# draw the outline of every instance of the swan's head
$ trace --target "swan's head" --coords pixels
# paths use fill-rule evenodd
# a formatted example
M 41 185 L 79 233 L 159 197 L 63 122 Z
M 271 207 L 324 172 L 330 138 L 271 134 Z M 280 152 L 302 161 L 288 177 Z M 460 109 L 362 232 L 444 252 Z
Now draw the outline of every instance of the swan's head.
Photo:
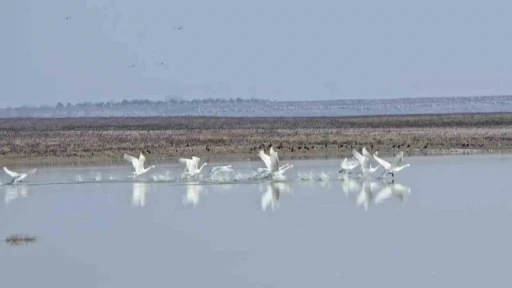
M 152 169 L 157 167 L 154 165 L 150 166 L 149 165 L 148 169 Z

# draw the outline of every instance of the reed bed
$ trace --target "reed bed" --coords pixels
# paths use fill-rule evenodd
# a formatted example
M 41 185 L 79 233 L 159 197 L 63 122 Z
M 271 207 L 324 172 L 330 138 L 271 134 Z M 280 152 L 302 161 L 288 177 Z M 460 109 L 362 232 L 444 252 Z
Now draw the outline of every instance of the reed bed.
M 27 159 L 121 159 L 123 153 L 145 153 L 148 158 L 173 158 L 194 155 L 204 157 L 241 156 L 254 157 L 259 149 L 268 149 L 272 144 L 282 157 L 333 157 L 350 155 L 352 149 L 364 146 L 380 153 L 391 153 L 396 150 L 404 150 L 411 154 L 441 154 L 453 152 L 477 152 L 506 151 L 512 149 L 512 112 L 491 114 L 431 115 L 401 116 L 290 118 L 239 118 L 217 117 L 164 117 L 116 118 L 0 119 L 0 159 L 6 160 Z

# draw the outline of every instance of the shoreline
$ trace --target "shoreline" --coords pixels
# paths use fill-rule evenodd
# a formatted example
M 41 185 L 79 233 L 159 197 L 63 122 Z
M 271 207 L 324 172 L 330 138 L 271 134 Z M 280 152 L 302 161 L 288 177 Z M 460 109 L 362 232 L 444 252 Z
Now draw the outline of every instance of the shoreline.
M 271 144 L 282 160 L 301 159 L 331 159 L 351 157 L 351 149 L 360 149 L 364 146 L 372 153 L 378 150 L 380 155 L 387 157 L 402 149 L 407 156 L 486 154 L 512 154 L 512 113 L 490 113 L 485 114 L 419 115 L 387 116 L 267 118 L 187 117 L 101 118 L 46 118 L 0 119 L 0 160 L 1 164 L 31 163 L 66 164 L 109 163 L 122 161 L 122 153 L 135 154 L 143 153 L 148 160 L 174 161 L 181 157 L 197 156 L 207 161 L 218 159 L 259 159 L 257 153 L 261 148 L 267 151 Z
M 127 163 L 122 158 L 116 159 L 107 159 L 99 157 L 96 158 L 50 157 L 44 158 L 24 158 L 0 159 L 2 167 L 5 165 L 15 167 L 20 166 L 35 165 L 38 167 L 59 167 L 78 166 L 83 167 L 122 166 Z M 442 151 L 434 149 L 427 151 L 415 151 L 408 153 L 404 152 L 404 159 L 410 157 L 422 157 L 465 156 L 485 156 L 512 155 L 512 149 L 502 150 L 494 150 L 488 151 L 478 150 Z M 196 156 L 209 163 L 225 163 L 251 161 L 258 162 L 262 160 L 256 154 L 252 155 L 235 155 L 213 156 L 205 157 L 199 154 L 190 154 L 182 157 L 186 157 Z M 281 162 L 301 160 L 342 160 L 346 157 L 351 159 L 352 155 L 310 155 L 283 157 L 279 156 Z M 156 158 L 146 156 L 146 163 L 158 164 L 163 163 L 167 164 L 177 162 L 177 158 L 166 158 L 162 157 Z M 386 158 L 390 158 L 394 156 L 397 151 L 382 153 L 379 150 L 379 156 Z

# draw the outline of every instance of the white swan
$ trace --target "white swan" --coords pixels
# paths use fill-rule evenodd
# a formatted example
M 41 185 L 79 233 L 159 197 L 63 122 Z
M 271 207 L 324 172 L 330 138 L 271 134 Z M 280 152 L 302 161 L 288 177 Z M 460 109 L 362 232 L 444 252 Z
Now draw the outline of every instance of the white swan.
M 351 174 L 352 171 L 360 165 L 359 161 L 355 160 L 355 162 L 353 159 L 349 160 L 347 158 L 343 158 L 345 159 L 341 162 L 339 173 L 347 172 L 345 173 L 350 174 Z
M 232 170 L 232 165 L 228 165 L 224 166 L 216 166 L 211 169 L 210 174 L 211 175 L 213 175 L 217 173 L 226 172 L 234 172 L 233 168 Z
M 258 154 L 258 155 L 262 160 L 264 163 L 266 167 L 264 168 L 258 168 L 257 171 L 259 174 L 266 173 L 266 174 L 271 173 L 271 164 L 272 166 L 271 160 L 271 156 L 265 154 L 263 150 L 260 150 Z M 294 166 L 290 164 L 285 164 L 281 166 L 280 166 L 278 170 L 281 170 L 280 174 Z M 272 146 L 269 151 L 276 153 L 276 158 L 278 153 L 274 151 Z M 279 160 L 276 161 L 279 162 Z
M 153 165 L 147 168 L 144 168 L 144 163 L 146 159 L 144 155 L 140 153 L 139 159 L 125 153 L 123 156 L 123 158 L 132 164 L 134 168 L 133 177 L 136 177 L 143 174 L 156 167 L 156 166 Z
M 270 148 L 269 155 L 266 155 L 262 149 L 258 154 L 265 164 L 267 168 L 260 168 L 257 170 L 259 174 L 266 174 L 265 177 L 284 177 L 283 173 L 294 166 L 291 164 L 285 164 L 279 167 L 279 162 L 278 153 L 271 146 Z
M 382 159 L 377 156 L 378 153 L 376 152 L 373 157 L 385 170 L 382 175 L 387 174 L 391 174 L 393 178 L 394 177 L 394 173 L 398 172 L 404 169 L 405 168 L 410 166 L 410 164 L 406 164 L 401 166 L 397 166 L 402 163 L 403 157 L 403 151 L 400 151 L 395 158 L 393 163 L 390 163 Z
M 194 156 L 193 155 L 191 159 L 185 158 L 180 158 L 179 157 L 178 162 L 185 164 L 185 169 L 184 174 L 186 175 L 193 176 L 199 174 L 203 168 L 203 167 L 207 165 L 206 161 L 205 163 L 203 163 L 198 169 L 198 165 L 200 161 L 200 158 Z
M 372 158 L 371 154 L 367 151 L 365 147 L 363 147 L 362 150 L 362 156 L 357 150 L 353 149 L 352 152 L 353 156 L 358 160 L 361 167 L 361 172 L 363 176 L 367 176 L 367 175 L 375 172 L 379 167 L 379 165 L 375 168 L 371 166 L 371 162 Z
M 33 169 L 25 173 L 19 173 L 12 171 L 5 167 L 3 167 L 4 170 L 9 176 L 13 178 L 11 183 L 9 184 L 15 184 L 23 180 L 30 175 L 34 174 L 37 170 L 38 169 Z

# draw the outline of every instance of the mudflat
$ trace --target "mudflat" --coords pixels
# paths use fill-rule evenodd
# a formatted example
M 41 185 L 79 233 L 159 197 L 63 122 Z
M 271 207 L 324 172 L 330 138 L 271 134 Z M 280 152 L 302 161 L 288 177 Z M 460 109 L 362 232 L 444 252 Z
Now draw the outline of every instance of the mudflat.
M 485 114 L 461 114 L 341 117 L 284 117 L 280 118 L 218 117 L 164 117 L 68 118 L 0 118 L 0 158 L 3 162 L 30 161 L 48 161 L 53 162 L 85 160 L 121 160 L 123 153 L 137 154 L 143 152 L 148 159 L 174 159 L 178 157 L 195 155 L 205 159 L 216 158 L 226 158 L 257 159 L 256 153 L 261 149 L 267 150 L 271 145 L 279 152 L 280 158 L 310 158 L 350 156 L 353 148 L 361 149 L 364 145 L 370 150 L 386 155 L 402 149 L 409 155 L 421 155 L 463 153 L 508 153 L 512 151 L 512 113 L 489 113 Z

